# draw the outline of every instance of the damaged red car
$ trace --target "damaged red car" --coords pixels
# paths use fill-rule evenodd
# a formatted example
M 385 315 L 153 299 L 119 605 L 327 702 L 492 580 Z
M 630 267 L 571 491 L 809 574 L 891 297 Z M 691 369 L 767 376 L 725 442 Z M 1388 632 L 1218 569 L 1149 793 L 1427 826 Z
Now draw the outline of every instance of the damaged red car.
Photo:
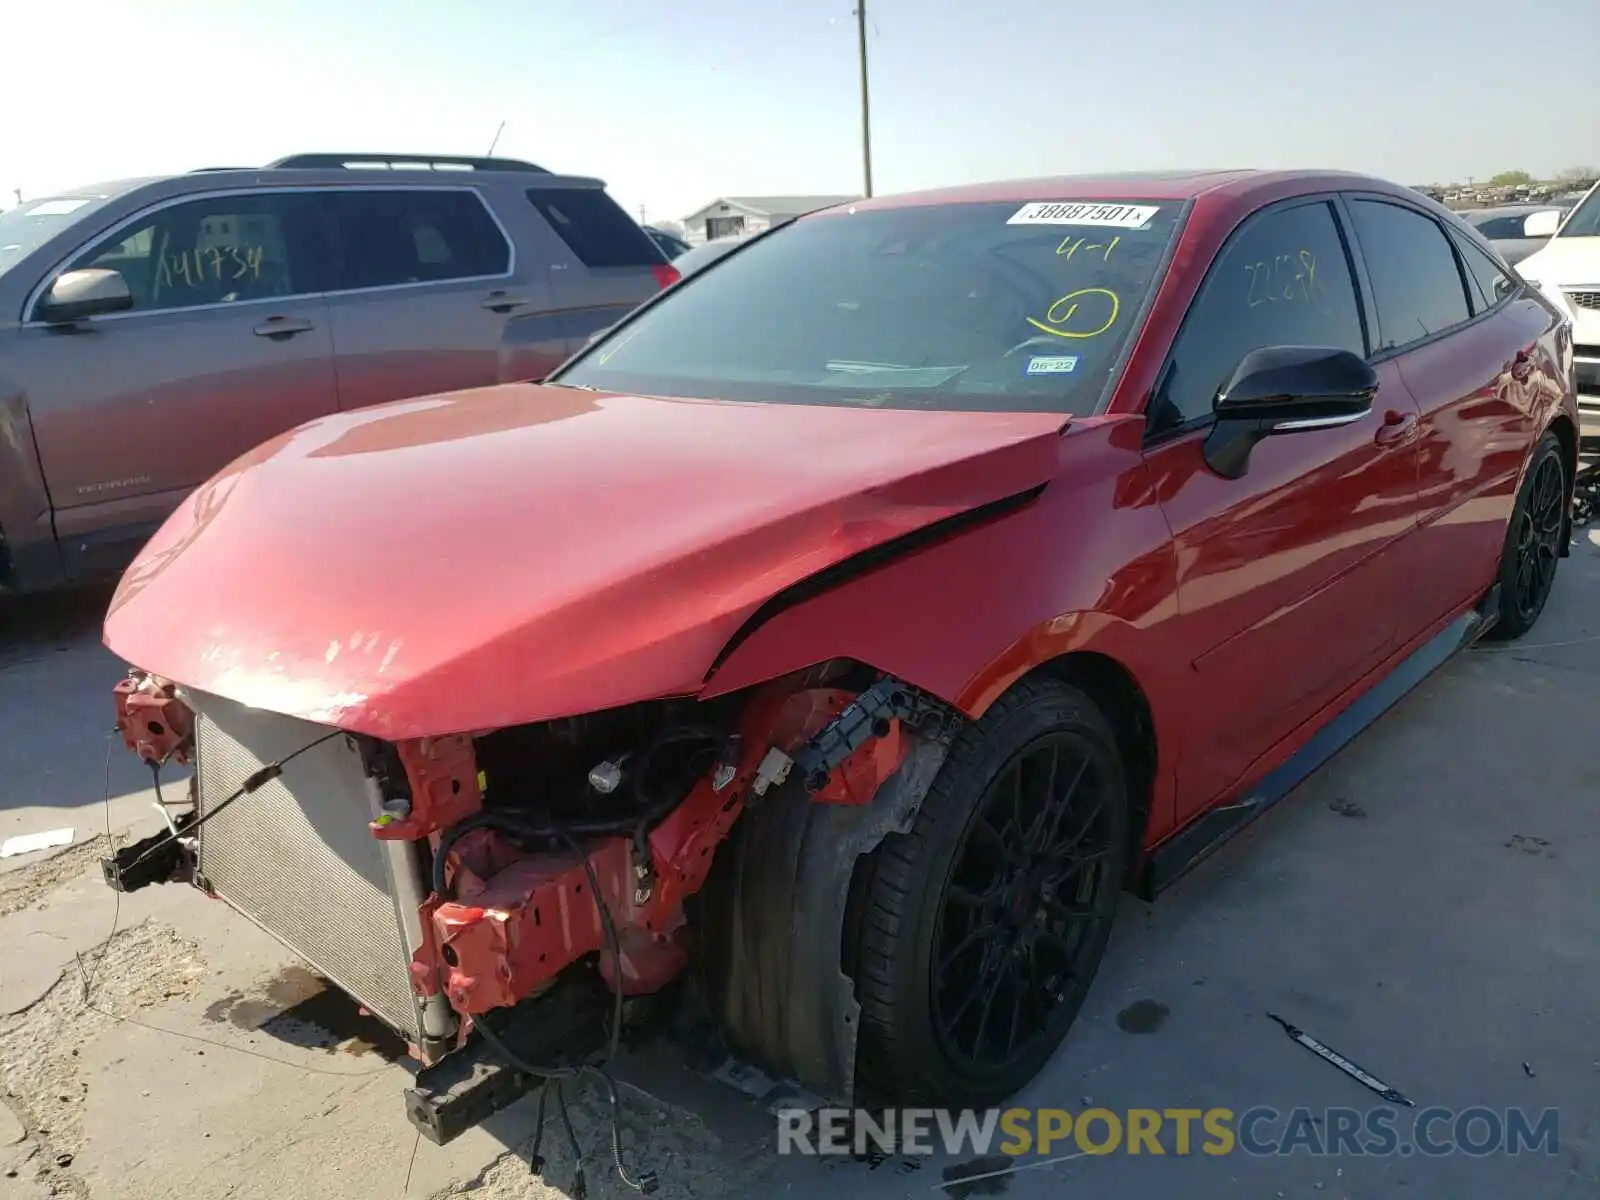
M 125 574 L 105 621 L 105 643 L 136 669 L 116 689 L 127 744 L 150 763 L 193 763 L 192 807 L 174 826 L 104 863 L 113 887 L 184 879 L 246 914 L 405 1037 L 424 1066 L 406 1097 L 411 1119 L 443 1142 L 551 1075 L 582 1068 L 670 988 L 698 997 L 735 1055 L 837 1102 L 987 1106 L 1018 1090 L 1052 1058 L 1091 987 L 1123 890 L 1150 897 L 1298 783 L 1452 653 L 1487 632 L 1517 636 L 1538 620 L 1567 547 L 1577 428 L 1569 325 L 1471 229 L 1412 190 L 1349 174 L 1220 172 L 1039 180 L 868 200 L 812 214 L 755 239 L 639 308 L 545 381 L 405 401 L 319 419 L 260 446 L 194 492 Z

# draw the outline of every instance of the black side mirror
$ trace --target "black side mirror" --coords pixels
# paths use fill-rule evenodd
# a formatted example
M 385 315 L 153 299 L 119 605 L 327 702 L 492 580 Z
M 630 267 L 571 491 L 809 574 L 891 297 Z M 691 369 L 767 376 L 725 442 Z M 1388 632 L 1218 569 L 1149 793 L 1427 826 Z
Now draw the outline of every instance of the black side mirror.
M 56 278 L 42 298 L 36 310 L 37 319 L 53 324 L 70 324 L 89 317 L 124 311 L 133 308 L 134 299 L 124 277 L 116 270 L 89 268 L 68 271 Z
M 1215 424 L 1203 447 L 1207 466 L 1225 478 L 1239 478 L 1245 473 L 1253 446 L 1266 437 L 1332 428 L 1360 421 L 1370 413 L 1380 380 L 1369 362 L 1348 350 L 1320 347 L 1278 346 L 1253 350 L 1245 355 L 1214 402 Z

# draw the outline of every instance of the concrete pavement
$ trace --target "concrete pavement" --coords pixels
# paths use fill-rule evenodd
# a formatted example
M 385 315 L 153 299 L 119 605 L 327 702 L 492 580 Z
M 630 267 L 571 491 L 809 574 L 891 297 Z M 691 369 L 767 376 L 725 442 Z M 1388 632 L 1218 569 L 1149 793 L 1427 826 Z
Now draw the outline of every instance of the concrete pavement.
M 1083 1016 L 1052 1066 L 1015 1103 L 1062 1108 L 1373 1107 L 1373 1095 L 1292 1041 L 1264 1015 L 1276 1011 L 1426 1105 L 1559 1108 L 1559 1150 L 1525 1156 L 1088 1156 L 952 1189 L 944 1183 L 987 1166 L 943 1158 L 866 1163 L 775 1158 L 772 1118 L 752 1099 L 688 1070 L 670 1048 L 644 1049 L 625 1063 L 625 1157 L 661 1175 L 661 1197 L 842 1194 L 859 1197 L 1097 1194 L 1141 1198 L 1329 1197 L 1590 1198 L 1600 1193 L 1600 1049 L 1593 1037 L 1600 986 L 1600 895 L 1591 866 L 1600 850 L 1600 759 L 1588 743 L 1600 687 L 1600 536 L 1586 535 L 1565 563 L 1547 615 L 1523 642 L 1485 646 L 1455 660 L 1289 799 L 1151 907 L 1129 899 Z M 407 1070 L 381 1032 L 297 966 L 272 938 L 188 888 L 153 888 L 118 900 L 93 871 L 107 822 L 104 741 L 119 664 L 96 643 L 102 594 L 30 603 L 9 614 L 0 663 L 0 836 L 72 824 L 76 846 L 0 866 L 0 1197 L 263 1199 L 474 1196 L 482 1200 L 570 1195 L 573 1167 L 554 1119 L 545 1139 L 549 1183 L 532 1180 L 523 1160 L 533 1125 L 529 1100 L 444 1149 L 416 1141 L 400 1106 Z M 120 748 L 111 757 L 110 827 L 119 838 L 156 829 L 147 777 Z M 592 1197 L 629 1196 L 610 1171 L 603 1098 L 585 1087 L 573 1107 Z

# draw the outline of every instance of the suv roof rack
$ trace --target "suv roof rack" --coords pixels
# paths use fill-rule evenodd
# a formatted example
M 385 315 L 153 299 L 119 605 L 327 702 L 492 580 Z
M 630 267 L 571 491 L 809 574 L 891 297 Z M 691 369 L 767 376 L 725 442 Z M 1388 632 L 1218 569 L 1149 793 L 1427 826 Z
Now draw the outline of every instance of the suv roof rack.
M 547 169 L 523 160 L 505 158 L 440 155 L 410 155 L 371 153 L 307 153 L 288 156 L 267 164 L 266 169 L 367 169 L 378 168 L 396 170 L 467 170 L 549 174 Z

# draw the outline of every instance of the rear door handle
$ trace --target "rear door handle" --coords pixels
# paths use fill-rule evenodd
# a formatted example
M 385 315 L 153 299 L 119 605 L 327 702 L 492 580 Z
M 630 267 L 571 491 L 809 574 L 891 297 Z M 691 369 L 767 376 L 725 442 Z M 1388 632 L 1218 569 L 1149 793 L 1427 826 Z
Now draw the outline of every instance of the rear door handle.
M 503 291 L 491 292 L 481 303 L 481 307 L 487 310 L 499 313 L 507 313 L 528 303 L 525 299 L 511 295 Z
M 1395 445 L 1405 442 L 1414 436 L 1418 428 L 1416 415 L 1390 410 L 1385 414 L 1383 423 L 1375 434 L 1375 442 L 1380 445 Z
M 254 335 L 276 340 L 285 340 L 297 334 L 312 331 L 315 327 L 312 322 L 303 318 L 271 317 L 261 324 L 254 327 L 253 331 Z

